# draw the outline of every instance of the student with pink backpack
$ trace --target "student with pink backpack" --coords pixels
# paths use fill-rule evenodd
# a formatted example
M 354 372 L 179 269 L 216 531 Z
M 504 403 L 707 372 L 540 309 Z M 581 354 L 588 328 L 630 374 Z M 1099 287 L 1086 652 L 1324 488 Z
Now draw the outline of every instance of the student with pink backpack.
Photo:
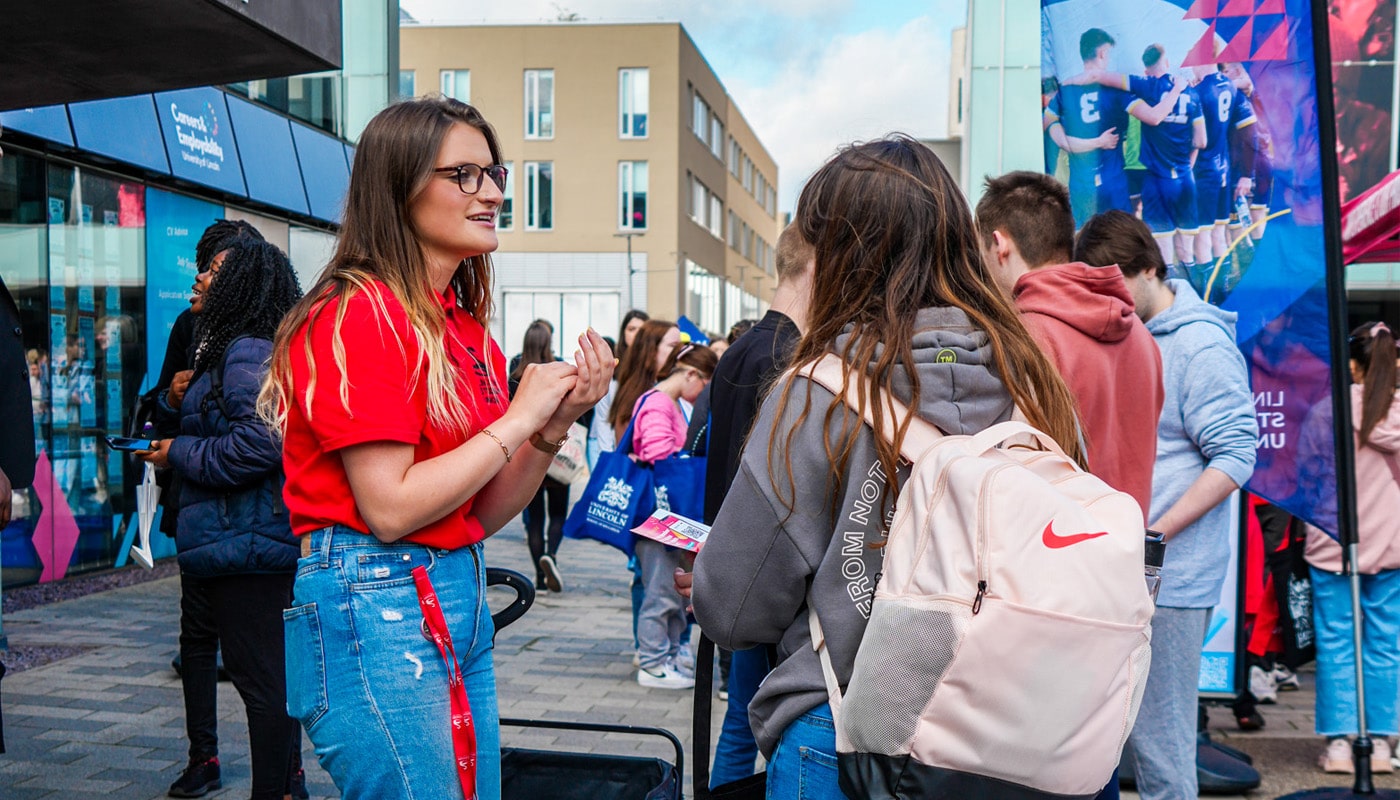
M 1148 598 L 1141 579 L 1142 521 L 1137 504 L 1083 472 L 1073 398 L 981 261 L 971 215 L 952 177 L 930 150 L 904 136 L 847 147 L 818 171 L 802 192 L 794 225 L 816 251 L 808 324 L 790 372 L 767 396 L 749 437 L 737 476 L 695 565 L 693 601 L 697 621 L 719 645 L 736 649 L 776 643 L 778 663 L 750 704 L 750 722 L 768 765 L 768 798 L 986 797 L 1006 781 L 968 765 L 1029 751 L 1047 761 L 1093 751 L 1094 768 L 1078 794 L 1091 796 L 1104 784 L 1121 747 L 1120 732 L 1100 724 L 1088 733 L 1090 747 L 1028 728 L 972 731 L 1008 745 L 954 752 L 961 737 L 932 732 L 933 723 L 979 715 L 992 720 L 1034 720 L 1064 728 L 1025 706 L 989 709 L 967 693 L 977 686 L 940 681 L 960 668 L 952 654 L 961 643 L 984 646 L 1015 626 L 974 633 L 979 621 L 1017 615 L 1011 600 L 1076 579 L 1072 603 L 1121 606 L 1127 622 L 1107 626 L 1100 651 L 1066 653 L 1064 644 L 1036 636 L 1023 643 L 1003 638 L 1034 665 L 1042 647 L 1062 659 L 1103 655 L 1115 670 L 1111 691 L 1086 704 L 1067 692 L 1069 705 L 1112 706 L 1120 726 L 1130 726 L 1147 651 Z M 981 544 L 1000 552 L 1005 541 L 979 522 L 981 495 L 965 488 L 1002 474 L 1028 478 L 1026 503 L 1064 512 L 1023 533 L 1012 549 L 1025 554 L 997 562 Z M 1057 485 L 1083 487 L 1101 513 L 1096 517 Z M 1029 434 L 1035 448 L 1002 448 L 1001 440 Z M 920 481 L 908 500 L 901 494 L 913 461 Z M 1011 697 L 1032 686 L 990 685 L 983 688 Z M 923 545 L 962 557 L 929 561 Z M 1075 620 L 1090 612 L 1074 608 L 1045 618 Z M 923 714 L 944 698 L 956 704 L 947 713 Z M 921 608 L 917 583 L 938 584 Z M 947 537 L 931 538 L 923 522 L 936 520 Z M 1137 561 L 1128 583 L 1113 567 Z M 1004 500 L 990 515 L 1024 509 Z M 1046 707 L 1063 707 L 1066 697 L 1044 696 Z M 930 472 L 925 455 L 948 463 Z M 1086 563 L 1109 566 L 1102 580 Z M 931 476 L 950 475 L 946 493 Z M 938 652 L 948 672 L 936 673 Z

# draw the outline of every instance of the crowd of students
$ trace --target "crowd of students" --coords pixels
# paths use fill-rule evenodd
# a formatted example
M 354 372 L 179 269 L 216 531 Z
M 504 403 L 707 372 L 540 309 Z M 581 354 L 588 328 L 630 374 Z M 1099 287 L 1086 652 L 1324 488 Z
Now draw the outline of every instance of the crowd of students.
M 944 434 L 973 434 L 1017 416 L 1049 436 L 1064 452 L 1141 506 L 1144 526 L 1165 536 L 1169 553 L 1153 623 L 1153 660 L 1124 760 L 1144 798 L 1195 797 L 1198 655 L 1228 564 L 1227 498 L 1251 477 L 1258 434 L 1245 361 L 1235 343 L 1234 315 L 1202 301 L 1187 281 L 1168 280 L 1161 252 L 1141 220 L 1115 210 L 1090 218 L 1077 233 L 1068 191 L 1050 177 L 1021 171 L 989 180 L 974 217 L 950 173 L 925 145 L 900 135 L 843 148 L 809 180 L 777 248 L 778 285 L 769 312 L 719 352 L 684 340 L 675 323 L 629 311 L 613 344 L 589 329 L 567 362 L 556 357 L 549 323 L 532 324 L 511 367 L 489 334 L 497 214 L 507 176 L 494 130 L 475 108 L 443 97 L 396 103 L 370 121 L 358 145 L 338 248 L 304 297 L 283 254 L 247 228 L 221 223 L 205 235 L 193 311 L 172 341 L 158 396 L 168 423 L 146 460 L 179 476 L 177 537 L 183 584 L 181 643 L 191 761 L 170 795 L 196 797 L 220 785 L 212 701 L 216 644 L 248 709 L 255 799 L 302 795 L 298 724 L 344 797 L 500 797 L 500 744 L 483 541 L 524 511 L 538 587 L 563 591 L 558 549 L 569 488 L 545 475 L 576 422 L 586 426 L 590 461 L 630 433 L 634 458 L 648 464 L 688 450 L 707 454 L 703 517 L 714 529 L 692 568 L 680 551 L 640 539 L 632 568 L 637 679 L 643 686 L 679 690 L 695 684 L 688 613 L 729 656 L 726 715 L 712 785 L 749 776 L 763 753 L 769 798 L 842 798 L 829 686 L 807 616 L 819 610 L 835 682 L 847 683 L 868 620 L 868 577 L 881 573 L 881 542 L 910 466 L 899 458 L 903 428 L 877 433 L 840 397 L 799 372 L 833 352 L 871 407 L 890 397 Z M 1392 510 L 1400 503 L 1400 402 L 1395 399 L 1395 340 L 1387 325 L 1373 322 L 1352 332 L 1355 407 L 1367 623 L 1368 717 L 1376 734 L 1395 735 L 1400 531 Z M 1308 539 L 1319 631 L 1318 732 L 1341 742 L 1356 729 L 1337 548 L 1321 533 Z M 1340 767 L 1330 743 L 1323 767 Z

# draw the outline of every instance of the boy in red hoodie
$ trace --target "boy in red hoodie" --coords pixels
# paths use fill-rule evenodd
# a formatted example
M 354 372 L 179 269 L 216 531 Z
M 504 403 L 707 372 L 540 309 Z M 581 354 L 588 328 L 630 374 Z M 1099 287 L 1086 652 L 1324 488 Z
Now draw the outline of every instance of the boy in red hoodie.
M 975 214 L 986 266 L 996 282 L 1012 298 L 1028 330 L 1061 373 L 1077 403 L 1090 471 L 1114 488 L 1135 497 L 1147 518 L 1156 454 L 1157 426 L 1164 402 L 1163 371 L 1160 350 L 1138 315 L 1119 266 L 1095 267 L 1070 261 L 1075 227 L 1067 188 L 1046 174 L 1018 170 L 987 181 Z M 1098 800 L 1115 800 L 1119 796 L 1116 772 Z
M 1031 334 L 1060 371 L 1077 402 L 1091 472 L 1116 489 L 1134 496 L 1147 514 L 1156 452 L 1157 425 L 1164 399 L 1160 350 L 1135 311 L 1132 297 L 1117 266 L 1096 267 L 1070 262 L 1075 228 L 1067 189 L 1053 178 L 1040 172 L 1019 171 L 988 179 L 975 215 L 983 246 L 985 262 L 993 278 L 1013 300 Z

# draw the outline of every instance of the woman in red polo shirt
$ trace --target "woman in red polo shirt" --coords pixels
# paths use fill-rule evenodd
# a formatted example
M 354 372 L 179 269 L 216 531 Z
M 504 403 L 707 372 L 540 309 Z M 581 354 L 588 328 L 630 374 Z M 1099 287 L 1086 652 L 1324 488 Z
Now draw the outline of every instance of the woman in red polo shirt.
M 289 711 L 304 724 L 321 763 L 346 798 L 417 797 L 500 797 L 499 735 L 482 541 L 517 516 L 533 496 L 571 423 L 604 395 L 614 362 L 605 342 L 592 330 L 580 340 L 574 363 L 533 364 L 524 372 L 514 400 L 508 402 L 503 354 L 488 334 L 495 224 L 506 176 L 494 131 L 474 108 L 451 99 L 427 98 L 391 105 L 368 123 L 357 149 L 337 250 L 317 283 L 280 327 L 261 407 L 284 433 L 285 498 L 294 532 L 303 537 L 293 602 L 285 617 Z

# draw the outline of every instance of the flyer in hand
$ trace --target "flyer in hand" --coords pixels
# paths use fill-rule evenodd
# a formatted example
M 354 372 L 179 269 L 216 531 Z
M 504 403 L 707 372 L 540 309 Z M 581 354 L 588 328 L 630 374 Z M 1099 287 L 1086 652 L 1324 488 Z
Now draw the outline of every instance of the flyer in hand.
M 682 548 L 691 552 L 699 552 L 710 532 L 710 527 L 692 519 L 659 508 L 640 525 L 633 529 L 634 533 L 670 546 Z

